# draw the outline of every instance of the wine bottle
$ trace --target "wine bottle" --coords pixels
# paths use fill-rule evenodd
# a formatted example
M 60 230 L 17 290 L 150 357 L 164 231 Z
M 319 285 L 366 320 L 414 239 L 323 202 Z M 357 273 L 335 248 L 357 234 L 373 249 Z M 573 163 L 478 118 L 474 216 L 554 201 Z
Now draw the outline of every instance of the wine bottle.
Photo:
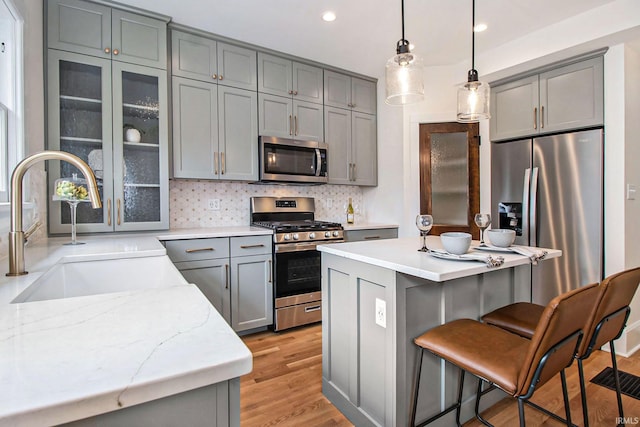
M 354 222 L 354 210 L 352 204 L 352 198 L 349 198 L 349 200 L 347 210 L 347 223 L 349 224 L 353 224 Z

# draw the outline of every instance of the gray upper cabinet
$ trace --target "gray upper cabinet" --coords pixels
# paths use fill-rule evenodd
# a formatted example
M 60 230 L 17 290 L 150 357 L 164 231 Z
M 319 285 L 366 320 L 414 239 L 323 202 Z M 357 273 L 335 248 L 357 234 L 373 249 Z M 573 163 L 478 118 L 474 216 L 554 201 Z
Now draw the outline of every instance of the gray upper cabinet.
M 372 81 L 366 80 L 327 70 L 324 71 L 324 105 L 347 109 L 370 114 L 376 114 L 376 107 L 377 103 L 376 92 L 376 83 Z
M 491 140 L 501 140 L 601 125 L 604 123 L 604 102 L 603 57 L 597 57 L 591 59 L 571 64 L 538 74 L 496 86 L 491 90 L 491 113 L 490 132 Z
M 209 82 L 215 82 L 221 85 L 256 91 L 257 84 L 256 51 L 214 40 L 209 38 L 173 29 L 171 33 L 172 57 L 172 75 Z
M 325 107 L 325 133 L 329 146 L 328 153 L 329 183 L 368 186 L 377 186 L 377 159 L 376 120 L 375 115 L 366 114 L 333 107 Z
M 255 92 L 177 77 L 173 77 L 173 175 L 177 178 L 242 180 L 258 180 L 257 112 L 255 106 L 257 102 L 257 96 Z
M 281 96 L 303 101 L 321 104 L 323 103 L 323 70 L 318 67 L 300 63 L 284 58 L 260 52 L 258 54 L 258 92 Z
M 49 48 L 57 49 L 146 66 L 164 69 L 167 67 L 167 23 L 169 18 L 146 16 L 81 0 L 48 0 L 47 5 L 47 39 Z

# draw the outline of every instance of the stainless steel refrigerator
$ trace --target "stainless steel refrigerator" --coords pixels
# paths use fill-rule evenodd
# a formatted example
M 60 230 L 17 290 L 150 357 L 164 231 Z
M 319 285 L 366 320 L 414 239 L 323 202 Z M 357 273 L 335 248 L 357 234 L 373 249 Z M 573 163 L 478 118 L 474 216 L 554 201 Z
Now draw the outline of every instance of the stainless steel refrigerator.
M 516 230 L 516 244 L 562 249 L 562 257 L 543 261 L 532 267 L 531 276 L 532 301 L 544 305 L 557 295 L 587 284 L 601 281 L 603 272 L 603 130 L 597 129 L 505 142 L 491 142 L 492 202 L 492 228 L 511 228 Z

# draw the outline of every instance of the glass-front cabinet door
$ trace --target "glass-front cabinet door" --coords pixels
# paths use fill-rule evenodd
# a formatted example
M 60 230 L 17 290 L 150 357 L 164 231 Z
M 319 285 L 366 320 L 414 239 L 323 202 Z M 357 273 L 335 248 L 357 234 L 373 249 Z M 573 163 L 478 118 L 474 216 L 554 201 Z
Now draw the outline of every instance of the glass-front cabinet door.
M 112 114 L 111 95 L 111 61 L 87 56 L 50 50 L 48 58 L 49 69 L 48 88 L 48 149 L 65 151 L 76 155 L 88 163 L 95 173 L 103 205 L 102 209 L 93 209 L 90 203 L 80 203 L 77 208 L 77 232 L 101 232 L 114 230 L 106 201 L 113 198 L 112 132 L 111 119 Z M 63 177 L 71 177 L 75 173 L 82 179 L 80 171 L 67 162 L 49 161 L 48 170 L 49 179 L 48 196 L 49 200 L 50 232 L 55 233 L 67 233 L 71 231 L 71 215 L 69 206 L 64 202 L 51 200 L 56 179 Z
M 113 62 L 112 66 L 113 84 L 113 111 L 115 230 L 134 230 L 168 228 L 168 167 L 160 167 L 168 164 L 167 92 L 166 71 L 129 64 Z
M 54 50 L 48 50 L 48 145 L 49 149 L 66 151 L 77 155 L 89 164 L 96 176 L 103 204 L 102 209 L 92 209 L 89 203 L 80 203 L 77 209 L 78 232 L 96 232 L 159 229 L 168 228 L 168 159 L 166 71 Z M 49 165 L 50 232 L 55 233 L 66 233 L 70 231 L 71 213 L 66 203 L 51 200 L 55 180 L 60 177 L 70 177 L 75 173 L 82 177 L 80 172 L 68 163 L 55 161 Z

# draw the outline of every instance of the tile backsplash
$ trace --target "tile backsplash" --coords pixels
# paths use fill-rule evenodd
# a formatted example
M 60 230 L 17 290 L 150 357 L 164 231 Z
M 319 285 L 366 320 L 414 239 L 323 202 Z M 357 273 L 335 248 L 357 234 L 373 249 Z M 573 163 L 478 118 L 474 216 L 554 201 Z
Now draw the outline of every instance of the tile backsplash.
M 316 219 L 339 222 L 346 222 L 346 206 L 351 196 L 357 221 L 366 221 L 366 215 L 361 187 L 355 186 L 329 185 L 304 186 L 292 185 L 252 184 L 236 182 L 220 182 L 201 180 L 170 180 L 170 229 L 202 227 L 249 225 L 250 221 L 250 198 L 254 196 L 272 196 L 276 197 L 297 196 L 311 197 L 315 198 Z M 208 210 L 208 203 L 209 199 L 220 199 L 220 210 Z

